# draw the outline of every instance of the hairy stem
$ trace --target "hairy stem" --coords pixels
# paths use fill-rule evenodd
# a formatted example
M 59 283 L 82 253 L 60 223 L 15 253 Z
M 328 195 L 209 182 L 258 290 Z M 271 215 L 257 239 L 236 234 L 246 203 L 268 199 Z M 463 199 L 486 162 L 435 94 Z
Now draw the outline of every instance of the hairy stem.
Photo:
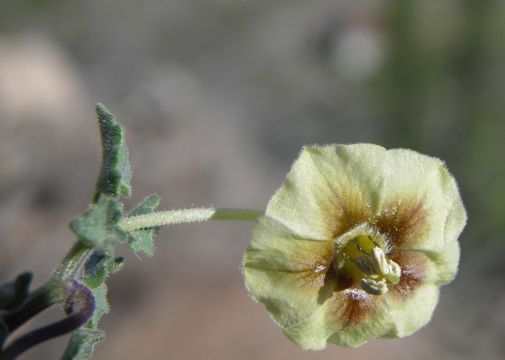
M 119 226 L 125 231 L 131 231 L 140 229 L 174 224 L 213 221 L 231 220 L 240 221 L 255 221 L 263 213 L 255 210 L 231 209 L 207 208 L 193 208 L 191 209 L 186 209 L 165 211 L 157 212 L 125 218 L 119 222 Z
M 4 350 L 2 360 L 14 360 L 21 354 L 33 347 L 48 340 L 68 333 L 77 329 L 87 323 L 94 313 L 95 305 L 95 301 L 91 290 L 74 280 L 66 290 L 65 309 L 67 317 L 61 320 L 34 330 L 22 336 L 15 340 Z
M 79 241 L 77 241 L 69 251 L 60 263 L 57 268 L 55 272 L 54 277 L 62 280 L 69 280 L 74 278 L 75 273 L 81 266 L 85 260 L 91 253 L 93 249 Z
M 85 324 L 92 315 L 94 310 L 94 300 L 90 291 L 75 281 L 78 271 L 94 249 L 78 240 L 61 261 L 51 279 L 38 289 L 34 291 L 23 307 L 5 316 L 4 321 L 10 333 L 37 314 L 54 304 L 65 300 L 67 309 L 68 317 L 58 322 L 35 330 L 19 338 L 10 344 L 4 351 L 2 360 L 14 359 L 20 354 L 38 344 L 76 329 Z M 217 208 L 193 208 L 188 209 L 164 211 L 128 217 L 121 220 L 118 225 L 123 231 L 129 231 L 166 225 L 197 222 L 230 220 L 237 221 L 255 221 L 264 213 L 253 210 Z M 67 302 L 73 299 L 78 299 L 79 306 L 77 311 Z M 76 293 L 69 294 L 65 292 L 74 288 Z M 74 284 L 69 288 L 65 289 L 65 284 Z
M 5 315 L 3 319 L 10 333 L 14 331 L 19 327 L 38 314 L 51 306 L 64 300 L 65 298 L 65 291 L 63 282 L 53 278 L 43 285 L 31 293 L 28 299 L 20 308 Z

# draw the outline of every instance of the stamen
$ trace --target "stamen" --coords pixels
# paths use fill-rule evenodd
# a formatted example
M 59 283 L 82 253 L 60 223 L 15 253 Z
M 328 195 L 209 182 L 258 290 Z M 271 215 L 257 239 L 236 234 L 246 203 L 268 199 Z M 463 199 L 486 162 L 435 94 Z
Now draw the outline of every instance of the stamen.
M 374 295 L 380 295 L 384 294 L 388 292 L 388 289 L 385 278 L 379 281 L 367 278 L 363 278 L 362 280 L 361 278 L 360 284 L 363 290 L 364 290 L 368 293 Z
M 399 282 L 401 275 L 401 267 L 393 261 L 387 258 L 385 252 L 380 247 L 376 246 L 372 250 L 372 254 L 362 253 L 354 259 L 354 262 L 364 275 L 360 282 L 361 287 L 370 294 L 379 295 L 386 293 L 388 290 L 386 280 L 393 284 L 397 284 Z
M 375 229 L 364 223 L 356 227 L 350 231 L 340 236 L 334 240 L 336 256 L 333 265 L 336 271 L 341 274 L 336 278 L 341 279 L 346 279 L 349 281 L 343 281 L 339 280 L 339 286 L 346 288 L 357 284 L 365 291 L 370 294 L 377 295 L 385 294 L 388 290 L 388 284 L 395 285 L 399 283 L 401 276 L 401 269 L 399 265 L 387 257 L 389 250 L 388 240 Z
M 354 262 L 363 273 L 368 276 L 372 276 L 377 273 L 378 269 L 376 268 L 376 264 L 374 263 L 374 259 L 368 255 L 364 254 L 355 258 Z
M 362 289 L 371 294 L 376 295 L 385 294 L 388 290 L 387 282 L 395 285 L 399 282 L 401 275 L 401 267 L 393 261 L 387 258 L 385 251 L 379 246 L 368 236 L 358 236 L 345 247 L 343 255 L 344 262 L 349 262 L 355 265 L 355 271 L 354 278 L 358 280 Z
M 384 278 L 390 282 L 395 285 L 399 283 L 401 276 L 401 269 L 399 265 L 393 261 L 388 259 L 388 263 L 390 267 L 390 271 L 386 274 L 384 274 Z
M 389 273 L 390 269 L 388 262 L 388 260 L 383 250 L 378 247 L 374 247 L 373 252 L 373 258 L 375 261 L 377 265 L 380 274 L 385 274 Z

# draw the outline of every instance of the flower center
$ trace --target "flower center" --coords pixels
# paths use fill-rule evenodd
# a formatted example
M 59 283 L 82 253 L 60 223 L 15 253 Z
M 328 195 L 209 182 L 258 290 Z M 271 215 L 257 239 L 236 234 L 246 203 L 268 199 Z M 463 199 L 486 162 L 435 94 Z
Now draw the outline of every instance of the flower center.
M 342 274 L 347 278 L 353 279 L 355 284 L 359 282 L 361 288 L 370 294 L 377 295 L 385 294 L 388 290 L 387 283 L 397 284 L 401 276 L 401 269 L 399 265 L 393 261 L 387 258 L 382 246 L 380 246 L 378 241 L 374 241 L 372 236 L 368 235 L 357 235 L 349 240 L 337 253 L 336 260 L 334 264 L 338 273 Z

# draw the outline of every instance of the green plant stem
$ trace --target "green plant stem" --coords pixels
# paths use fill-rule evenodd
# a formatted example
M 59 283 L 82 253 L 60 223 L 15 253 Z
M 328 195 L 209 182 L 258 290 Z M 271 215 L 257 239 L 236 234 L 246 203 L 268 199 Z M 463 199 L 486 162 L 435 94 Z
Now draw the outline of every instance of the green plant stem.
M 144 228 L 155 227 L 166 225 L 210 221 L 221 221 L 225 220 L 244 221 L 254 221 L 264 213 L 254 210 L 219 208 L 192 208 L 187 209 L 164 211 L 129 217 L 122 219 L 118 224 L 121 229 L 125 231 L 132 231 Z M 73 279 L 75 274 L 80 268 L 91 253 L 94 250 L 80 241 L 77 241 L 59 264 L 54 274 L 53 278 L 62 281 L 69 281 Z
M 192 208 L 187 209 L 164 211 L 129 217 L 122 219 L 118 224 L 121 229 L 125 231 L 132 231 L 144 228 L 155 227 L 166 225 L 210 221 L 221 221 L 225 220 L 244 221 L 254 221 L 264 213 L 254 210 L 218 208 Z M 79 270 L 83 263 L 89 256 L 93 249 L 79 241 L 77 241 L 62 260 L 58 266 L 53 277 L 62 281 L 68 281 L 73 279 L 75 272 Z
M 60 263 L 57 268 L 55 272 L 54 277 L 62 280 L 70 280 L 73 278 L 73 274 L 77 271 L 92 251 L 92 248 L 84 244 L 80 241 L 77 241 L 69 251 Z
M 125 218 L 120 221 L 118 225 L 123 231 L 131 231 L 145 228 L 156 227 L 166 225 L 197 222 L 230 220 L 241 221 L 255 221 L 263 213 L 255 210 L 233 209 L 205 208 L 193 208 L 189 209 L 173 210 L 157 212 Z
M 6 316 L 4 320 L 10 332 L 16 329 L 37 314 L 54 304 L 65 301 L 65 287 L 74 280 L 78 271 L 92 252 L 92 248 L 78 240 L 61 261 L 51 279 L 32 293 L 23 307 Z M 124 231 L 132 231 L 144 228 L 151 228 L 166 225 L 197 222 L 230 220 L 235 221 L 256 221 L 263 213 L 255 210 L 203 208 L 188 209 L 164 211 L 128 217 L 121 220 L 118 225 Z M 19 341 L 24 343 L 26 339 L 22 337 Z M 28 341 L 29 348 L 34 344 Z M 12 347 L 12 351 L 17 350 Z

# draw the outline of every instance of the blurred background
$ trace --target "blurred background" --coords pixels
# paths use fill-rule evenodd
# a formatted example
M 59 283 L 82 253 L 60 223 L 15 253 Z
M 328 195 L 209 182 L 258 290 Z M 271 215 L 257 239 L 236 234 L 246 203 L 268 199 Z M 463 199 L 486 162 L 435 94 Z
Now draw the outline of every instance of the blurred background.
M 505 1 L 408 0 L 370 1 L 222 0 L 137 0 L 86 1 L 0 0 L 0 280 L 8 280 L 25 269 L 36 272 L 35 284 L 43 283 L 74 240 L 66 224 L 86 207 L 93 190 L 100 154 L 94 104 L 100 100 L 125 124 L 134 172 L 132 205 L 151 192 L 161 195 L 163 209 L 197 206 L 237 207 L 263 209 L 304 144 L 371 142 L 390 147 L 406 147 L 444 159 L 459 182 L 470 220 L 461 239 L 462 255 L 459 277 L 444 289 L 432 323 L 407 339 L 372 342 L 354 351 L 331 346 L 323 352 L 304 352 L 288 341 L 260 305 L 249 299 L 243 285 L 239 267 L 252 225 L 245 223 L 211 223 L 164 228 L 158 238 L 156 257 L 139 259 L 125 252 L 126 268 L 109 279 L 112 311 L 102 322 L 108 339 L 96 349 L 95 359 L 371 359 L 505 359 L 505 73 Z M 64 347 L 65 337 L 32 350 L 23 359 L 57 359 Z M 41 316 L 40 322 L 62 316 L 57 309 Z

